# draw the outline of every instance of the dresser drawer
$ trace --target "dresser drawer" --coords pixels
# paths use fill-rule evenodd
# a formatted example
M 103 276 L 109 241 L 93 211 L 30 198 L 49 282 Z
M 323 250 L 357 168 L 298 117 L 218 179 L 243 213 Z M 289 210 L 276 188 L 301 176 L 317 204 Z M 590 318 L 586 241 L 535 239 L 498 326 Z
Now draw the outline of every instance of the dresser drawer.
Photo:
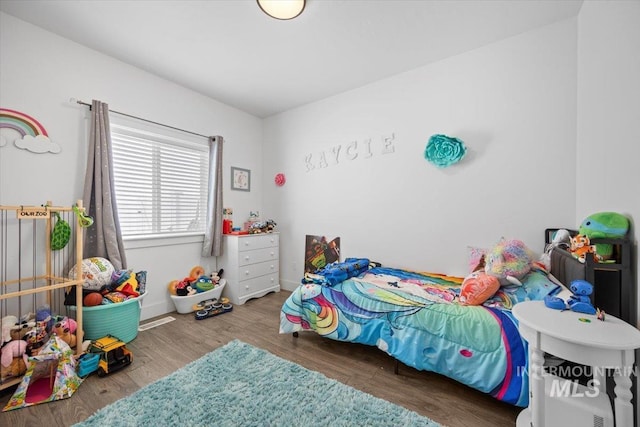
M 279 235 L 275 234 L 266 234 L 262 235 L 257 235 L 245 237 L 241 237 L 239 240 L 238 251 L 240 252 L 271 247 L 278 247 L 279 241 Z
M 248 251 L 245 251 L 239 254 L 238 264 L 242 266 L 264 262 L 272 260 L 276 260 L 279 258 L 278 247 L 273 247 L 271 248 L 267 248 Z
M 238 282 L 243 281 L 265 275 L 272 273 L 277 273 L 279 270 L 279 264 L 277 260 L 272 261 L 274 262 L 269 261 L 261 263 L 248 265 L 243 266 L 239 268 L 238 275 Z
M 235 290 L 237 292 L 236 303 L 242 304 L 248 299 L 260 296 L 272 291 L 278 291 L 280 290 L 278 273 L 271 274 L 243 281 L 236 285 Z

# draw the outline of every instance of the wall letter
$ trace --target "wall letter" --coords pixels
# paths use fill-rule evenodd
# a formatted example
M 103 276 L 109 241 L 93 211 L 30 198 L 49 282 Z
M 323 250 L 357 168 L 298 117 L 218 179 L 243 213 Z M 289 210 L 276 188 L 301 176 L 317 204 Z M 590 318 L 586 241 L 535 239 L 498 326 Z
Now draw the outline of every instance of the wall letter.
M 366 148 L 364 155 L 365 158 L 369 158 L 373 156 L 373 154 L 371 151 L 371 139 L 369 138 L 370 139 L 366 139 L 363 141 Z
M 387 154 L 392 153 L 395 151 L 394 142 L 394 134 L 392 134 L 387 136 L 383 136 L 382 139 L 383 145 L 381 153 L 383 154 Z
M 354 141 L 350 142 L 346 149 L 346 155 L 349 160 L 353 160 L 357 158 L 358 155 L 357 150 L 357 141 Z
M 308 172 L 314 169 L 315 169 L 315 167 L 312 162 L 312 154 L 308 154 L 310 155 L 305 156 L 305 160 L 306 172 Z
M 341 145 L 337 145 L 333 147 L 332 147 L 331 151 L 334 157 L 336 164 L 340 163 L 339 162 L 339 154 L 341 149 Z
M 325 154 L 323 151 L 320 155 L 319 166 L 320 168 L 324 168 L 328 167 L 328 163 L 327 163 Z

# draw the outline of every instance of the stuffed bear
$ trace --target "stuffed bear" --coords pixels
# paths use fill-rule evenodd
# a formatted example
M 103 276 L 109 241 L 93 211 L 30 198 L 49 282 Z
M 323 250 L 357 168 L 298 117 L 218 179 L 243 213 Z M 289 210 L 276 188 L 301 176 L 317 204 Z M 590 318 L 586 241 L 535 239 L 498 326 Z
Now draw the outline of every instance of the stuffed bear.
M 22 357 L 17 357 L 12 359 L 11 363 L 8 366 L 0 365 L 0 378 L 5 379 L 11 377 L 18 377 L 22 375 L 26 372 L 26 365 Z
M 18 317 L 11 315 L 2 318 L 0 324 L 1 329 L 0 346 L 1 346 L 6 342 L 12 341 L 12 331 L 18 324 Z
M 0 364 L 5 368 L 9 366 L 14 358 L 21 358 L 26 351 L 27 347 L 27 342 L 23 340 L 17 340 L 8 342 L 2 349 L 0 360 Z

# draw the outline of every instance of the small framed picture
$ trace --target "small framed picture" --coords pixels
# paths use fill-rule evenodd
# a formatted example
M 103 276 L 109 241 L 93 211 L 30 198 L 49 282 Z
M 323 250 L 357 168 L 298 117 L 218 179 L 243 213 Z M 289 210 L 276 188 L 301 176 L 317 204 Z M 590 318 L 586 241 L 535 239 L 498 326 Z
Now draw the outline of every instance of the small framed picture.
M 250 191 L 250 182 L 251 174 L 250 170 L 235 167 L 231 167 L 231 189 L 241 191 Z

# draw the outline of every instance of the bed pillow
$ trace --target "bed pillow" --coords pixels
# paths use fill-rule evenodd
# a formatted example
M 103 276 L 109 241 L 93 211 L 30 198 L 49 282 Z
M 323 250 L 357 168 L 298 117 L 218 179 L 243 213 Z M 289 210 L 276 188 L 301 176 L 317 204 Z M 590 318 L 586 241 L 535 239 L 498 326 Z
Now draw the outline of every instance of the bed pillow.
M 509 286 L 503 286 L 505 293 L 507 293 L 514 304 L 525 301 L 532 300 L 544 300 L 544 297 L 548 295 L 554 295 L 559 292 L 561 289 L 560 285 L 551 280 L 545 272 L 537 269 L 533 269 L 526 276 L 521 279 L 522 286 L 511 285 Z
M 476 271 L 465 278 L 461 286 L 459 301 L 463 305 L 481 305 L 497 292 L 500 287 L 500 283 L 498 279 L 481 271 Z

